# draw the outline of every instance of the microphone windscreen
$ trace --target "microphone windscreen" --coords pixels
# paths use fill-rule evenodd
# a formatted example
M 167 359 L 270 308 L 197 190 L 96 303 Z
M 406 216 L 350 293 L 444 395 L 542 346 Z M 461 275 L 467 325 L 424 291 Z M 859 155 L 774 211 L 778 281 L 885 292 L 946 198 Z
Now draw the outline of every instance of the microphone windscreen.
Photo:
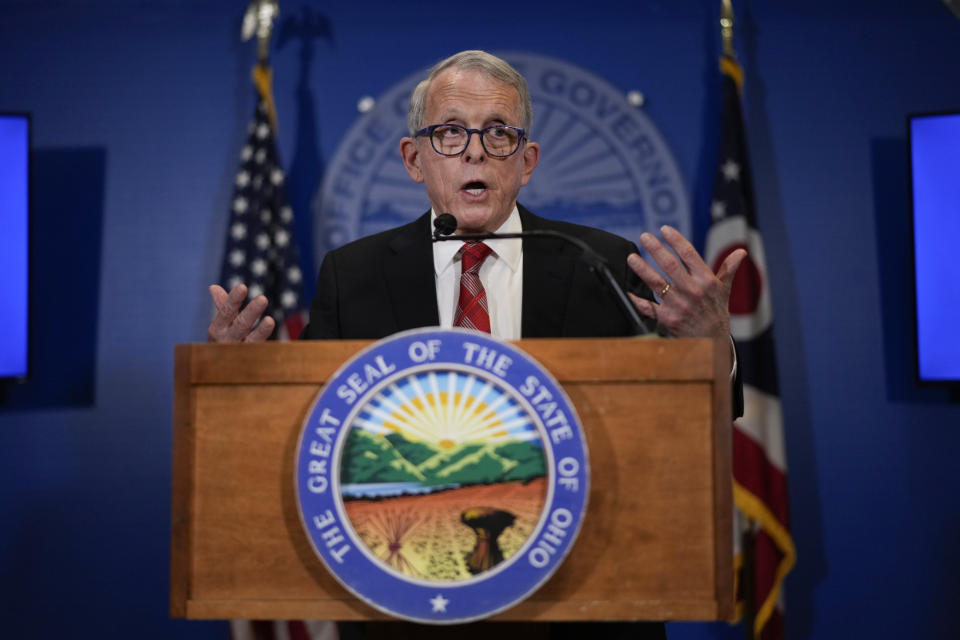
M 438 215 L 434 221 L 434 226 L 437 233 L 444 236 L 449 235 L 455 231 L 458 225 L 456 218 L 451 213 L 443 213 Z

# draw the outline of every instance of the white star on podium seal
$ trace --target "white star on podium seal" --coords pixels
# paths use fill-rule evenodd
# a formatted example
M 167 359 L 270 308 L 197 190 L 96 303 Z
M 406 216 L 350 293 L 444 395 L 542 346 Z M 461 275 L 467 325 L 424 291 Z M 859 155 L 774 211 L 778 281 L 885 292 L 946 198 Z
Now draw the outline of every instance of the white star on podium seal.
M 438 594 L 435 598 L 430 599 L 430 602 L 433 608 L 432 611 L 435 612 L 446 612 L 446 606 L 449 602 L 449 600 L 443 597 L 442 594 Z

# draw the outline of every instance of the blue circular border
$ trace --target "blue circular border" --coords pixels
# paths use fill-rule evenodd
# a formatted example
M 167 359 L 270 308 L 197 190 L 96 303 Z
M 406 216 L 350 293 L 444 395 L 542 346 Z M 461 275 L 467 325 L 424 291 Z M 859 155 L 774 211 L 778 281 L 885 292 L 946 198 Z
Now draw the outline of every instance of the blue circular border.
M 334 576 L 347 590 L 378 610 L 411 621 L 438 624 L 462 623 L 488 617 L 525 599 L 553 574 L 573 545 L 582 523 L 589 492 L 589 469 L 586 443 L 576 412 L 560 385 L 542 366 L 516 347 L 486 334 L 459 329 L 420 329 L 401 333 L 371 345 L 342 366 L 319 393 L 303 425 L 296 450 L 295 485 L 300 517 L 313 549 Z M 431 581 L 402 576 L 374 558 L 356 535 L 344 511 L 339 489 L 340 456 L 352 419 L 371 396 L 397 376 L 425 370 L 447 371 L 451 369 L 499 380 L 504 391 L 521 400 L 541 436 L 548 467 L 547 499 L 536 527 L 521 549 L 498 568 L 461 581 Z M 557 406 L 551 417 L 563 411 L 571 435 L 555 442 L 551 434 L 555 433 L 528 400 L 546 389 Z M 464 360 L 470 343 L 511 359 L 502 374 Z M 353 375 L 363 380 L 367 366 L 384 374 L 382 379 L 363 390 L 349 403 L 349 393 L 337 394 Z M 573 458 L 579 468 L 560 479 L 559 461 Z M 430 357 L 420 362 L 410 356 L 415 343 L 427 347 L 419 352 Z M 571 517 L 560 527 L 551 526 L 554 515 L 567 513 Z M 311 491 L 311 480 L 324 477 L 325 491 Z M 543 566 L 533 566 L 530 553 L 538 550 L 537 558 L 549 558 Z M 323 471 L 309 472 L 310 461 Z M 576 492 L 566 487 L 575 481 Z

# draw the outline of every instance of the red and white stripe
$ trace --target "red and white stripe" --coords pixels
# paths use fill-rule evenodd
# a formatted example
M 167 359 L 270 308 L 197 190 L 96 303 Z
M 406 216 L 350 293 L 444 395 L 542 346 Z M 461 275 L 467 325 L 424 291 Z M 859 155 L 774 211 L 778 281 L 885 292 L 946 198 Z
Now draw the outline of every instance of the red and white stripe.
M 273 620 L 230 620 L 231 640 L 338 640 L 338 632 L 336 623 L 327 621 Z

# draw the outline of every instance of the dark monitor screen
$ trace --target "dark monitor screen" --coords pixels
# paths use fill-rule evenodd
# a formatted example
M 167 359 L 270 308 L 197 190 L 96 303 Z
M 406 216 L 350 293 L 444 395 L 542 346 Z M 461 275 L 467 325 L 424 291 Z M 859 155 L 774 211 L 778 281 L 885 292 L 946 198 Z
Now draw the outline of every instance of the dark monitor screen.
M 912 190 L 917 336 L 918 372 L 921 381 L 936 382 L 960 381 L 960 112 L 913 115 L 908 119 L 909 131 Z
M 29 116 L 22 114 L 0 114 L 0 318 L 2 318 L 0 334 L 0 378 L 17 378 L 27 376 L 28 307 L 29 185 Z

